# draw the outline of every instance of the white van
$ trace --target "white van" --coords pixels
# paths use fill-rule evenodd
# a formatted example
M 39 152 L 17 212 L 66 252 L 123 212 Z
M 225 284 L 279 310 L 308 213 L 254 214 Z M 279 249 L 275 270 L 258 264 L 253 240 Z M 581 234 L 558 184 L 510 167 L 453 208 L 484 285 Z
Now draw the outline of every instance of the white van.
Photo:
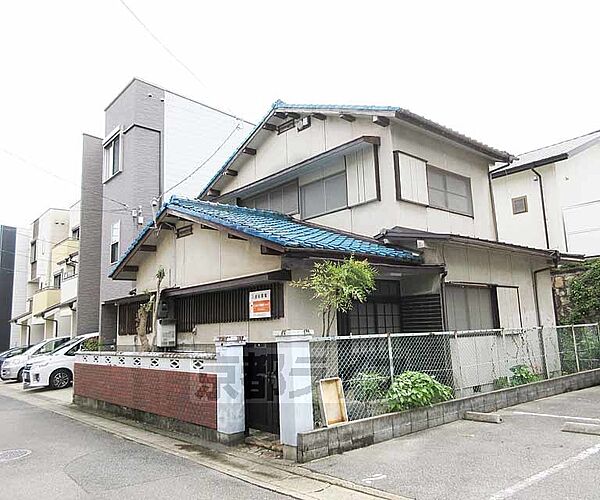
M 70 340 L 69 335 L 47 339 L 31 347 L 21 354 L 12 357 L 6 360 L 2 365 L 0 376 L 1 380 L 16 380 L 22 383 L 24 369 L 27 363 L 35 356 L 47 354 L 53 351 Z
M 89 345 L 94 343 L 93 350 L 97 350 L 98 333 L 92 333 L 75 337 L 69 342 L 65 343 L 49 354 L 32 359 L 26 366 L 23 375 L 23 388 L 45 387 L 49 387 L 53 389 L 61 389 L 66 387 L 72 383 L 73 379 L 75 357 L 75 353 L 81 349 L 86 347 L 93 348 Z

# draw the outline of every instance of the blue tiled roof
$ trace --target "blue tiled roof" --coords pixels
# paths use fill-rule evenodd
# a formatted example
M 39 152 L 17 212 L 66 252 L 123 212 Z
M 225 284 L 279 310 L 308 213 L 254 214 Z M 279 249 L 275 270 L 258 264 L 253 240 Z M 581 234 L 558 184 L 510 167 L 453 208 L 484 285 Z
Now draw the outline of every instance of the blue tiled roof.
M 353 235 L 322 226 L 308 224 L 277 212 L 188 199 L 174 196 L 161 208 L 158 218 L 167 210 L 171 210 L 254 237 L 276 244 L 287 249 L 302 249 L 337 252 L 360 256 L 383 257 L 397 260 L 401 263 L 419 264 L 423 261 L 417 252 L 389 247 L 374 240 Z M 137 245 L 152 229 L 153 223 L 149 223 L 132 243 L 114 267 L 110 274 L 112 276 L 121 263 L 132 253 Z

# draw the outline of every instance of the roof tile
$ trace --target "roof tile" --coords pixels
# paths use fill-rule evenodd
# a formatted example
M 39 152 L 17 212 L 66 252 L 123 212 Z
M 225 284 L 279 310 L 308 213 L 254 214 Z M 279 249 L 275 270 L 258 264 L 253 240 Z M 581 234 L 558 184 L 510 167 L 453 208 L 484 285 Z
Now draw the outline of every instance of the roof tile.
M 158 216 L 169 210 L 192 216 L 209 223 L 213 223 L 265 241 L 274 243 L 286 248 L 325 250 L 363 256 L 384 257 L 398 260 L 403 263 L 420 264 L 422 260 L 418 252 L 387 246 L 373 239 L 341 232 L 331 228 L 306 223 L 277 212 L 189 199 L 173 196 L 161 209 Z M 132 253 L 140 242 L 152 229 L 154 223 L 148 223 L 115 265 L 109 276 L 112 276 L 125 259 Z

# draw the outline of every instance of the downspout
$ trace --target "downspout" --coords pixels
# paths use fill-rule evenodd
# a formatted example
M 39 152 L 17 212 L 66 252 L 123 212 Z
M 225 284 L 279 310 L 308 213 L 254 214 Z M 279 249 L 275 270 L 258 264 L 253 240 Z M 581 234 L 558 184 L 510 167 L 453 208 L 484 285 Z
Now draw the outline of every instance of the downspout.
M 27 345 L 28 347 L 31 346 L 31 325 L 27 325 L 25 324 L 20 326 L 24 326 L 28 329 L 27 338 Z
M 557 268 L 560 256 L 558 251 L 554 251 L 552 256 L 553 264 L 552 266 L 548 266 L 537 270 L 532 271 L 532 281 L 534 296 L 537 324 L 540 328 L 539 333 L 540 344 L 543 364 L 543 368 L 548 378 L 550 377 L 547 362 L 545 344 L 544 344 L 541 320 L 538 285 L 538 273 L 548 271 Z M 556 313 L 553 307 L 554 315 Z M 556 323 L 556 316 L 555 321 Z
M 58 320 L 52 319 L 49 320 L 55 323 L 54 336 L 55 338 L 58 337 L 59 329 L 59 324 Z M 43 318 L 46 319 L 48 318 Z
M 493 192 L 492 181 L 491 170 L 488 174 L 488 179 L 490 195 L 492 213 L 493 225 L 495 240 L 498 241 L 499 237 L 498 229 L 497 216 L 494 193 Z
M 447 330 L 447 322 L 445 302 L 445 279 L 448 273 L 447 269 L 444 269 L 444 271 L 440 273 L 440 301 L 442 317 L 441 316 L 442 322 L 442 330 L 445 331 Z
M 550 250 L 550 245 L 548 228 L 546 212 L 546 207 L 544 194 L 542 176 L 535 168 L 531 168 L 532 172 L 536 175 L 539 185 L 540 199 L 543 218 L 544 227 L 546 244 L 546 248 Z

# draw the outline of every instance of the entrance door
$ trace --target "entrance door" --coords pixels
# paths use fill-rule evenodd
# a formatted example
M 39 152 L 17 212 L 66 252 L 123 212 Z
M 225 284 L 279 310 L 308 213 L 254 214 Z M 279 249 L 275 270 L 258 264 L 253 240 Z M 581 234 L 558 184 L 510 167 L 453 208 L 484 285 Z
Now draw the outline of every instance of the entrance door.
M 279 435 L 278 375 L 277 348 L 277 343 L 249 343 L 244 348 L 244 371 L 246 422 L 246 429 L 256 429 Z

